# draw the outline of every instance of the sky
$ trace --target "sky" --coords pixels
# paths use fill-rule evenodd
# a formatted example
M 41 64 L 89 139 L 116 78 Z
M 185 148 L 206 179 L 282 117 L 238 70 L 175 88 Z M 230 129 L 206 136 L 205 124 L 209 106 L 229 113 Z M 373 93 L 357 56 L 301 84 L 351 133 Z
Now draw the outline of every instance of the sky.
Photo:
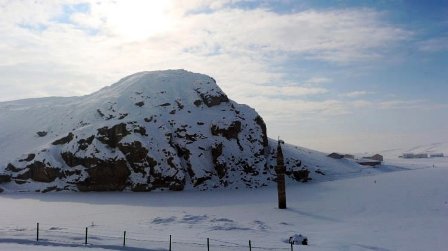
M 33 97 L 86 95 L 135 72 L 170 69 L 184 69 L 212 76 L 231 99 L 255 108 L 267 123 L 269 136 L 275 139 L 279 136 L 288 143 L 328 152 L 372 152 L 448 141 L 448 0 L 371 0 L 286 0 L 268 1 L 240 0 L 170 0 L 162 1 L 128 0 L 103 1 L 99 0 L 0 0 L 0 102 Z

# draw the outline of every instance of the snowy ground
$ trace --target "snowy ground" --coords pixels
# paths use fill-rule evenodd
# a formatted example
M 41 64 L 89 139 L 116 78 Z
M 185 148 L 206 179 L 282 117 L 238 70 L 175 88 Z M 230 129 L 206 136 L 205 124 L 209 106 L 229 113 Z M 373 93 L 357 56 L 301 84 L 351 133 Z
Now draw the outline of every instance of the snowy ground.
M 210 238 L 211 250 L 249 250 L 248 241 L 252 240 L 253 250 L 291 250 L 286 240 L 291 234 L 300 233 L 309 237 L 309 246 L 296 246 L 294 250 L 448 250 L 448 158 L 408 160 L 399 159 L 388 160 L 383 172 L 357 177 L 342 177 L 332 181 L 287 185 L 288 210 L 276 210 L 276 190 L 272 187 L 252 191 L 180 192 L 144 193 L 88 193 L 8 194 L 0 195 L 0 203 L 2 210 L 0 217 L 0 250 L 168 250 L 169 234 L 173 237 L 172 251 L 206 250 L 206 238 Z M 85 227 L 89 228 L 89 245 L 83 246 Z M 36 222 L 40 223 L 40 242 L 36 245 Z M 127 231 L 126 249 L 122 247 L 123 230 Z

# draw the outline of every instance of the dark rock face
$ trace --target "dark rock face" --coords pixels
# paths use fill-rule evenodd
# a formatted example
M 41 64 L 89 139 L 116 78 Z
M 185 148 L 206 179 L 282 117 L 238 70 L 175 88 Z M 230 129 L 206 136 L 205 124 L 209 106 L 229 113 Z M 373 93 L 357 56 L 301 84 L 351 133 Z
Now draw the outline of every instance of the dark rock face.
M 262 130 L 263 136 L 263 146 L 267 147 L 269 145 L 267 133 L 267 128 L 265 123 L 261 116 L 257 116 L 255 120 L 255 122 L 259 125 Z
M 144 148 L 139 140 L 134 142 L 123 144 L 119 144 L 118 147 L 122 153 L 126 156 L 126 160 L 134 171 L 135 172 L 139 172 L 143 174 L 146 174 L 145 168 L 148 167 L 153 168 L 157 165 L 157 161 L 148 156 L 148 149 Z
M 234 121 L 226 128 L 220 128 L 220 126 L 216 125 L 212 125 L 211 129 L 212 135 L 218 136 L 219 135 L 224 137 L 228 139 L 238 139 L 238 135 L 241 131 L 241 122 L 239 121 Z
M 205 93 L 200 90 L 202 89 L 196 89 L 196 91 L 199 95 L 201 99 L 207 106 L 207 107 L 211 107 L 219 105 L 222 103 L 227 102 L 229 102 L 229 100 L 227 96 L 224 93 L 220 92 L 219 92 L 216 94 Z M 199 105 L 198 103 L 197 105 L 195 100 L 195 105 L 199 106 Z
M 298 170 L 292 171 L 292 176 L 295 180 L 299 181 L 306 182 L 310 180 L 309 174 L 310 174 L 309 170 L 305 169 L 300 169 L 302 170 Z
M 61 145 L 69 143 L 74 138 L 74 134 L 70 132 L 68 135 L 62 138 L 57 140 L 52 143 L 54 145 Z
M 85 150 L 87 149 L 89 145 L 91 145 L 95 137 L 93 134 L 92 136 L 91 136 L 86 139 L 80 139 L 78 142 L 78 146 L 79 144 L 78 150 Z
M 89 177 L 77 183 L 76 185 L 80 191 L 119 191 L 123 190 L 126 185 L 126 182 L 130 173 L 125 160 L 100 160 L 99 159 L 87 161 L 91 163 L 95 163 L 94 166 L 88 167 L 86 171 L 89 175 Z
M 130 134 L 126 127 L 126 124 L 122 123 L 116 125 L 110 128 L 106 127 L 105 127 L 98 129 L 98 134 L 97 138 L 98 140 L 112 148 L 115 148 L 120 141 L 126 136 Z
M 38 182 L 46 182 L 46 183 L 54 181 L 57 178 L 61 178 L 64 176 L 63 175 L 58 168 L 53 168 L 48 166 L 44 163 L 39 161 L 36 161 L 26 166 L 26 171 L 21 174 L 16 176 L 17 180 L 18 179 L 24 180 L 31 179 Z
M 29 162 L 33 160 L 34 159 L 36 155 L 34 154 L 28 154 L 28 156 L 24 159 L 19 160 L 19 162 L 25 162 L 23 161 L 28 162 Z
M 223 151 L 223 145 L 221 144 L 217 144 L 212 147 L 212 155 L 214 167 L 217 173 L 219 178 L 222 179 L 226 174 L 227 170 L 226 163 L 221 162 L 218 158 L 222 155 Z
M 0 184 L 5 183 L 7 183 L 11 181 L 11 177 L 10 175 L 2 174 L 0 176 Z

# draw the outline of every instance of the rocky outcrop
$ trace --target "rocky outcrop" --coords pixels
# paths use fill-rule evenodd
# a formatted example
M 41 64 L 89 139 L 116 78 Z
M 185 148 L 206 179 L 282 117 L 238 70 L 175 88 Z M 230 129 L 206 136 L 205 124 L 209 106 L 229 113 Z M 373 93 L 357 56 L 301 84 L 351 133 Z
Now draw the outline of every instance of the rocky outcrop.
M 238 139 L 238 135 L 241 131 L 241 122 L 239 121 L 233 121 L 230 125 L 226 126 L 218 125 L 212 125 L 211 130 L 212 135 L 217 136 L 222 136 L 230 140 L 231 139 Z
M 178 191 L 188 188 L 203 190 L 218 188 L 260 187 L 268 185 L 276 179 L 272 164 L 275 160 L 272 156 L 266 125 L 261 117 L 249 106 L 237 104 L 229 99 L 209 76 L 181 71 L 166 71 L 134 74 L 96 93 L 80 98 L 75 103 L 54 105 L 51 109 L 62 107 L 60 113 L 46 110 L 40 113 L 50 116 L 54 114 L 69 114 L 62 118 L 55 117 L 47 118 L 48 124 L 39 124 L 31 131 L 35 132 L 42 128 L 48 128 L 49 133 L 44 137 L 34 136 L 27 141 L 35 144 L 28 148 L 28 144 L 23 145 L 25 155 L 19 154 L 16 159 L 5 164 L 0 179 L 3 188 L 13 183 L 13 189 L 19 188 L 23 191 L 35 191 L 48 192 L 65 190 L 74 191 L 132 191 L 141 192 L 157 190 L 167 190 Z M 307 181 L 309 173 L 300 165 L 300 161 L 287 158 L 290 164 L 286 170 L 290 178 L 300 181 Z M 36 106 L 36 110 L 27 114 L 39 113 L 43 106 Z M 62 137 L 53 135 L 67 135 Z
M 74 138 L 74 134 L 70 132 L 68 135 L 53 142 L 52 144 L 55 145 L 61 145 L 69 143 Z
M 48 165 L 44 163 L 39 161 L 36 161 L 26 166 L 25 171 L 21 173 L 14 177 L 14 179 L 25 180 L 31 179 L 31 180 L 39 182 L 53 182 L 55 179 L 64 177 L 63 173 L 61 173 L 60 169 L 49 166 Z
M 125 123 L 121 123 L 116 125 L 115 124 L 112 128 L 105 127 L 98 129 L 98 134 L 97 139 L 104 144 L 105 144 L 112 148 L 115 148 L 120 141 L 126 136 L 130 134 L 130 133 L 127 129 Z
M 7 183 L 11 181 L 11 177 L 10 175 L 0 174 L 0 184 L 5 183 Z

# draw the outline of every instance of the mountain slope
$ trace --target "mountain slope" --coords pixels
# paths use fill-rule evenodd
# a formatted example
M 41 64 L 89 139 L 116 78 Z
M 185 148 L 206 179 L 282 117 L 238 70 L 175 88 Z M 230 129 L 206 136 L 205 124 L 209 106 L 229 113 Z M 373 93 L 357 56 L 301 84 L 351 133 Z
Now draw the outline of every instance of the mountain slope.
M 90 95 L 79 97 L 32 99 L 0 103 L 0 170 L 4 189 L 12 191 L 51 191 L 55 190 L 94 191 L 129 190 L 136 191 L 198 189 L 202 190 L 223 187 L 258 187 L 268 185 L 274 180 L 275 150 L 276 142 L 267 138 L 266 125 L 253 108 L 230 101 L 217 85 L 214 79 L 205 75 L 179 70 L 143 72 L 126 77 L 114 84 Z M 306 167 L 293 147 L 286 147 L 285 156 L 289 178 L 306 182 L 309 178 L 309 173 L 320 167 L 313 160 Z M 325 160 L 341 167 L 338 173 L 360 168 L 354 163 L 337 164 L 334 160 Z

